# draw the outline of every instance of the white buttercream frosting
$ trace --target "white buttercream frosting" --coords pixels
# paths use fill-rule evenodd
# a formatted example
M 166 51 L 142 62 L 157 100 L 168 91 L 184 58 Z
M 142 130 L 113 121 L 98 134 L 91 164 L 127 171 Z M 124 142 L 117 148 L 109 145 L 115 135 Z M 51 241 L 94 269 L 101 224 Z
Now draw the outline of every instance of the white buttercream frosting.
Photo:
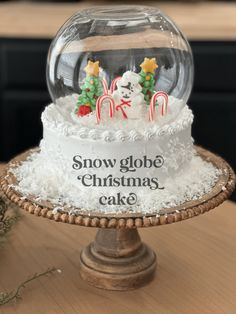
M 52 104 L 48 105 L 42 115 L 42 121 L 45 128 L 55 131 L 59 134 L 69 137 L 71 136 L 83 139 L 99 140 L 99 139 L 110 142 L 113 141 L 138 141 L 152 138 L 152 139 L 167 135 L 172 135 L 184 129 L 192 124 L 193 118 L 192 112 L 184 102 L 169 95 L 168 114 L 162 117 L 157 111 L 157 116 L 155 122 L 149 122 L 148 119 L 147 109 L 139 119 L 128 119 L 124 120 L 119 117 L 110 118 L 106 116 L 104 116 L 101 123 L 97 124 L 96 121 L 95 111 L 87 116 L 81 117 L 76 116 L 73 112 L 75 104 L 77 99 L 77 95 L 73 95 L 58 99 L 57 104 Z

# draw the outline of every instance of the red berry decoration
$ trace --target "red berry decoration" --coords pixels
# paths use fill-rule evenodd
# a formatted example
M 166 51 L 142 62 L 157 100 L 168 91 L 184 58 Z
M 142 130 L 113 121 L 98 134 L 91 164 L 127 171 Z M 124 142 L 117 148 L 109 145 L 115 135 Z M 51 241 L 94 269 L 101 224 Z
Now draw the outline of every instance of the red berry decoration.
M 81 117 L 86 115 L 92 112 L 91 107 L 86 105 L 81 105 L 78 110 L 78 113 L 77 111 L 78 116 L 82 116 Z

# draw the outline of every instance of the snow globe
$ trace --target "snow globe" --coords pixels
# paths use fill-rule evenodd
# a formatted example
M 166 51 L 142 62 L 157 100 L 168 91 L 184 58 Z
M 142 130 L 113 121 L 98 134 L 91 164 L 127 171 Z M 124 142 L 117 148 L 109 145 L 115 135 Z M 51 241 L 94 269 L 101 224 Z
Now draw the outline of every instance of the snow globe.
M 156 8 L 140 6 L 122 6 L 114 7 L 99 7 L 84 10 L 73 15 L 60 29 L 52 43 L 49 51 L 47 65 L 47 84 L 53 102 L 62 106 L 66 102 L 77 102 L 73 112 L 80 117 L 95 111 L 98 98 L 104 95 L 113 97 L 100 98 L 100 102 L 111 103 L 115 105 L 114 111 L 110 110 L 110 114 L 128 118 L 128 109 L 130 118 L 138 118 L 145 107 L 144 102 L 149 106 L 153 95 L 159 91 L 165 92 L 156 96 L 156 100 L 159 96 L 163 98 L 159 102 L 167 102 L 167 95 L 175 97 L 169 102 L 171 107 L 174 98 L 179 99 L 186 103 L 191 91 L 193 80 L 193 62 L 191 50 L 187 40 L 172 20 Z M 100 120 L 100 105 L 97 111 L 98 120 Z M 135 105 L 131 106 L 133 101 Z

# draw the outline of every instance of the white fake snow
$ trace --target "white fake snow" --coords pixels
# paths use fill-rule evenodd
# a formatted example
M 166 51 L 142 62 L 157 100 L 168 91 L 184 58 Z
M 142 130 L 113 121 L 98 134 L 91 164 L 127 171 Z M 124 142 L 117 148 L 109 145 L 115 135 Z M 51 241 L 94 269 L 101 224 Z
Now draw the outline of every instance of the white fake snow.
M 51 170 L 43 154 L 37 153 L 33 153 L 28 159 L 19 166 L 10 170 L 17 178 L 18 184 L 14 188 L 25 196 L 34 196 L 38 201 L 43 200 L 47 200 L 53 203 L 58 208 L 66 204 L 69 207 L 76 207 L 88 213 L 92 211 L 96 211 L 102 213 L 120 213 L 124 212 L 148 214 L 149 213 L 158 213 L 160 209 L 174 207 L 188 201 L 197 199 L 210 191 L 216 182 L 220 172 L 212 164 L 202 160 L 199 156 L 194 156 L 188 166 L 174 178 L 170 178 L 165 181 L 165 189 L 152 191 L 145 189 L 141 190 L 137 193 L 138 197 L 138 202 L 133 206 L 115 206 L 111 205 L 105 207 L 99 204 L 98 200 L 101 195 L 95 188 L 90 188 L 82 190 L 68 180 L 60 169 L 56 172 Z M 74 214 L 74 210 L 67 209 L 70 214 Z

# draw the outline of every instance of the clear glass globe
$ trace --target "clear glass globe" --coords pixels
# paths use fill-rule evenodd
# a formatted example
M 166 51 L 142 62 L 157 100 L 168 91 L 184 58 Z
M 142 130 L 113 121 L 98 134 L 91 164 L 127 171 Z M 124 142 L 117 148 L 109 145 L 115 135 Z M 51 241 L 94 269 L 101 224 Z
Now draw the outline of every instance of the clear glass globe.
M 137 73 L 141 71 L 140 65 L 145 58 L 155 58 L 158 66 L 154 75 L 156 91 L 161 90 L 174 97 L 187 101 L 191 91 L 193 82 L 193 61 L 191 49 L 187 40 L 172 20 L 164 14 L 157 8 L 141 6 L 107 6 L 87 9 L 73 15 L 61 28 L 52 42 L 49 50 L 47 64 L 47 84 L 52 99 L 55 104 L 58 98 L 81 93 L 81 87 L 86 76 L 84 69 L 89 61 L 99 61 L 99 77 L 106 80 L 109 86 L 114 78 L 129 70 Z

